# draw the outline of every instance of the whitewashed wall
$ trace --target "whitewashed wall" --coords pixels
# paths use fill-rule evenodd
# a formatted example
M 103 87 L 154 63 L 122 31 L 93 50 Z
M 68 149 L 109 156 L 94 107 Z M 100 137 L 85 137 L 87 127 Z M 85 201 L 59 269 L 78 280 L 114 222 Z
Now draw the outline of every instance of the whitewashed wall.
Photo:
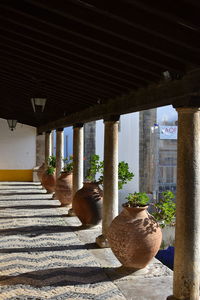
M 138 192 L 139 190 L 139 112 L 135 113 L 127 114 L 121 116 L 120 120 L 119 143 L 119 161 L 124 161 L 128 163 L 130 171 L 134 173 L 133 179 L 129 183 L 124 186 L 123 190 L 119 190 L 119 199 L 120 211 L 121 209 L 121 204 L 126 201 L 125 198 L 129 193 Z
M 3 119 L 0 119 L 0 169 L 32 169 L 36 164 L 36 128 L 18 123 L 15 130 L 11 132 L 8 126 L 7 121 Z
M 125 198 L 129 193 L 138 192 L 139 190 L 139 112 L 135 113 L 127 114 L 121 116 L 120 120 L 119 143 L 119 161 L 124 161 L 128 163 L 130 171 L 134 173 L 134 177 L 132 181 L 125 185 L 123 189 L 119 191 L 119 210 L 121 210 L 121 204 L 126 201 Z M 96 154 L 100 155 L 100 157 L 103 161 L 104 134 L 104 128 L 103 121 L 101 120 L 96 122 Z

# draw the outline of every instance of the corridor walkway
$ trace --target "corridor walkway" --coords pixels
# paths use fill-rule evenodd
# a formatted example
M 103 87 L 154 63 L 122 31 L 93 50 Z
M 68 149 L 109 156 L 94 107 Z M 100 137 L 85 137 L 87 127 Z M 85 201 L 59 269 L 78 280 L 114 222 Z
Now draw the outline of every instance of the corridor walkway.
M 79 224 L 76 218 L 66 218 L 67 209 L 60 207 L 59 201 L 51 199 L 51 195 L 46 194 L 39 184 L 35 183 L 0 183 L 0 300 L 21 299 L 33 299 L 37 300 L 48 299 L 94 299 L 98 300 L 109 299 L 113 300 L 132 299 L 142 300 L 151 299 L 164 300 L 171 290 L 171 274 L 169 270 L 158 262 L 154 262 L 154 271 L 149 272 L 148 280 L 152 281 L 153 290 L 158 284 L 162 284 L 162 297 L 152 297 L 147 294 L 147 298 L 142 296 L 139 298 L 137 293 L 142 293 L 140 285 L 138 290 L 130 292 L 130 278 L 125 281 L 116 278 L 115 272 L 111 272 L 120 265 L 113 257 L 110 249 L 98 249 L 95 244 L 90 241 L 92 234 L 97 236 L 100 227 L 93 230 L 79 230 Z M 160 282 L 156 281 L 151 280 L 159 277 Z M 139 276 L 134 283 L 138 281 Z M 124 281 L 127 286 L 124 286 Z

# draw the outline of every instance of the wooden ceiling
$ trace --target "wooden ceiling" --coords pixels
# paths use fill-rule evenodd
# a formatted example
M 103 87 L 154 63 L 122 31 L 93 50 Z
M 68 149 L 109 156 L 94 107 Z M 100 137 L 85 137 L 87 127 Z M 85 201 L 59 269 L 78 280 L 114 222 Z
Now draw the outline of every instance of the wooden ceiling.
M 60 119 L 73 116 L 79 112 L 88 111 L 95 107 L 107 104 L 111 100 L 117 102 L 120 96 L 127 95 L 131 92 L 137 92 L 142 88 L 148 87 L 163 80 L 163 72 L 168 71 L 173 79 L 178 80 L 182 78 L 188 69 L 200 67 L 200 2 L 196 0 L 172 0 L 166 1 L 150 0 L 0 0 L 0 7 L 0 118 L 13 118 L 23 123 L 38 127 L 54 122 Z M 43 115 L 34 114 L 30 100 L 34 96 L 47 98 L 47 103 Z M 113 105 L 111 113 L 115 113 Z M 73 122 L 81 122 L 81 119 Z M 73 123 L 72 117 L 69 122 Z

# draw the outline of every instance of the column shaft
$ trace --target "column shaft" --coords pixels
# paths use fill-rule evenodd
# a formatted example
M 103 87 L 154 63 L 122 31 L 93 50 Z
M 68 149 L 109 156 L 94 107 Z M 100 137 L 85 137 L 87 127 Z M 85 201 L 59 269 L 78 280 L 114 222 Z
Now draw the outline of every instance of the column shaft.
M 47 167 L 48 161 L 49 156 L 53 155 L 52 154 L 52 146 L 51 131 L 47 131 L 49 132 L 45 132 L 45 164 Z
M 83 153 L 84 149 L 83 130 L 83 125 L 75 126 L 74 125 L 73 132 L 73 196 L 76 192 L 76 191 L 80 189 L 83 185 Z
M 105 121 L 104 149 L 104 169 L 103 192 L 103 208 L 102 231 L 102 235 L 96 238 L 97 244 L 101 247 L 109 247 L 106 235 L 109 227 L 112 221 L 118 214 L 118 121 Z
M 36 136 L 36 166 L 38 166 L 42 165 L 43 162 L 44 164 L 45 158 L 45 136 L 41 134 Z
M 56 132 L 56 179 L 60 174 L 60 173 L 62 170 L 63 164 L 64 152 L 64 148 L 63 133 L 63 129 L 57 129 Z
M 178 146 L 177 177 L 176 218 L 175 251 L 173 297 L 168 299 L 180 299 L 199 300 L 199 282 L 200 260 L 200 108 L 178 108 Z

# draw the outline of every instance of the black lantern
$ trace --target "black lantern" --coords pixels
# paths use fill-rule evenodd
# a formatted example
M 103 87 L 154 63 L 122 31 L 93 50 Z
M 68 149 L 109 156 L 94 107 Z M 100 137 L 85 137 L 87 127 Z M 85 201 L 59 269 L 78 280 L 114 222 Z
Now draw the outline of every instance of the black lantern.
M 33 107 L 33 109 L 35 113 L 39 112 L 43 112 L 44 110 L 44 109 L 46 102 L 47 99 L 45 98 L 31 98 L 31 102 Z
M 17 121 L 18 120 L 9 119 L 7 120 L 9 128 L 12 132 L 16 127 Z

